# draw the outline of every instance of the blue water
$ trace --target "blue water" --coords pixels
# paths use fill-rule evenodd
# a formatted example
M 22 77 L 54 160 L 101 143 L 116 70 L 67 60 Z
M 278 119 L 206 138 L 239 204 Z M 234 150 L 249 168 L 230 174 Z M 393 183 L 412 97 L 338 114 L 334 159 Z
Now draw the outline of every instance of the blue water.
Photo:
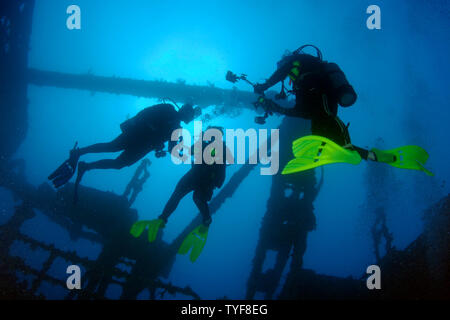
M 386 149 L 409 144 L 419 144 L 431 154 L 427 166 L 436 177 L 424 177 L 424 173 L 392 169 L 392 187 L 386 188 L 387 222 L 397 248 L 402 250 L 421 233 L 423 210 L 449 192 L 450 169 L 448 148 L 450 113 L 448 106 L 449 45 L 449 8 L 445 1 L 340 1 L 203 1 L 108 1 L 76 0 L 82 15 L 82 30 L 66 29 L 66 8 L 75 1 L 40 0 L 36 2 L 29 55 L 29 67 L 45 70 L 150 80 L 185 81 L 189 84 L 205 85 L 209 82 L 220 88 L 231 88 L 232 84 L 225 81 L 225 71 L 246 72 L 251 80 L 260 82 L 269 77 L 286 49 L 293 50 L 305 43 L 313 43 L 321 49 L 326 60 L 338 63 L 358 94 L 358 100 L 352 108 L 340 109 L 339 114 L 345 123 L 350 122 L 350 132 L 354 145 L 372 147 L 379 136 L 384 139 Z M 119 124 L 142 109 L 158 102 L 153 99 L 29 85 L 28 133 L 15 157 L 25 159 L 27 180 L 36 186 L 43 183 L 50 172 L 67 157 L 67 152 L 76 140 L 83 146 L 112 139 L 120 133 Z M 214 217 L 206 248 L 196 263 L 190 263 L 186 257 L 178 256 L 167 281 L 182 287 L 189 284 L 202 298 L 214 299 L 226 296 L 232 299 L 244 299 L 246 285 L 271 184 L 271 177 L 259 175 L 259 170 L 254 170 L 238 189 L 234 197 L 226 202 Z M 366 171 L 373 163 L 363 163 L 358 166 L 334 165 L 325 168 L 325 182 L 314 204 L 318 228 L 309 234 L 303 266 L 322 274 L 359 278 L 375 260 L 369 231 L 371 218 L 364 207 L 367 197 Z M 139 219 L 152 219 L 159 215 L 178 180 L 190 167 L 173 165 L 168 158 L 156 159 L 152 153 L 147 156 L 151 161 L 150 178 L 132 208 L 138 209 Z M 100 249 L 89 244 L 71 242 L 64 231 L 38 214 L 24 226 L 32 236 L 78 252 L 83 256 L 96 257 Z M 121 170 L 100 170 L 89 172 L 82 181 L 84 185 L 121 194 L 136 168 L 137 164 Z M 172 216 L 163 237 L 170 243 L 191 220 L 198 211 L 188 195 Z M 237 119 L 221 115 L 210 123 L 230 128 L 255 128 L 253 111 L 245 109 Z M 367 30 L 365 10 L 371 3 L 381 7 L 382 30 Z M 14 201 L 6 191 L 1 190 L 0 223 L 5 223 Z M 39 290 L 52 298 L 62 298 L 66 291 L 44 286 Z M 282 118 L 272 117 L 266 127 L 277 127 Z M 87 161 L 112 156 L 107 155 L 86 156 Z M 227 172 L 228 180 L 239 166 L 231 166 Z M 13 250 L 26 255 L 27 249 L 16 245 Z M 112 288 L 109 296 L 117 298 L 118 291 Z M 238 83 L 238 89 L 249 90 L 248 85 Z

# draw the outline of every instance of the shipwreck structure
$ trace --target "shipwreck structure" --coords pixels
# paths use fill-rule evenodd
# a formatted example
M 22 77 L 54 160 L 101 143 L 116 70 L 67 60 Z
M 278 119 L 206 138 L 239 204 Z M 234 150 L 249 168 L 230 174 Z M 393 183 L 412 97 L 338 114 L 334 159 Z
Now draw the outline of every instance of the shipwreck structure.
M 24 172 L 24 161 L 11 158 L 25 137 L 27 130 L 27 88 L 29 84 L 106 92 L 156 98 L 172 97 L 176 101 L 192 100 L 202 107 L 214 105 L 218 115 L 247 107 L 252 108 L 253 93 L 236 90 L 225 90 L 211 86 L 195 86 L 180 82 L 175 83 L 95 76 L 91 74 L 75 75 L 27 68 L 28 47 L 31 30 L 34 1 L 0 2 L 0 188 L 9 191 L 17 202 L 14 212 L 6 223 L 0 226 L 0 298 L 46 299 L 37 289 L 45 282 L 65 288 L 67 278 L 51 276 L 49 270 L 57 259 L 82 266 L 85 271 L 86 284 L 83 290 L 67 291 L 64 299 L 105 299 L 108 286 L 115 285 L 121 288 L 120 299 L 136 299 L 143 290 L 148 290 L 150 299 L 161 299 L 169 295 L 178 295 L 192 299 L 202 299 L 190 286 L 181 287 L 163 280 L 172 268 L 177 250 L 185 236 L 202 220 L 198 215 L 171 244 L 160 239 L 150 244 L 144 238 L 136 239 L 129 235 L 129 230 L 139 214 L 129 206 L 138 196 L 148 176 L 143 165 L 131 180 L 129 190 L 120 195 L 80 186 L 80 199 L 76 207 L 72 204 L 73 184 L 68 184 L 56 192 L 46 183 L 36 187 L 27 182 Z M 314 201 L 324 179 L 323 172 L 318 178 L 313 170 L 301 174 L 285 176 L 274 176 L 247 285 L 247 298 L 252 299 L 259 292 L 267 299 L 350 298 L 448 298 L 449 264 L 450 197 L 446 197 L 429 209 L 424 233 L 405 250 L 400 251 L 388 246 L 384 257 L 378 251 L 377 258 L 383 270 L 385 285 L 382 293 L 367 291 L 364 279 L 337 278 L 319 274 L 302 268 L 302 260 L 307 244 L 307 234 L 315 228 Z M 62 249 L 35 239 L 22 232 L 22 226 L 36 215 L 37 210 L 66 230 L 73 240 L 84 239 L 100 245 L 101 251 L 97 259 L 82 257 L 70 248 Z M 210 203 L 212 215 L 233 195 L 255 166 L 246 164 L 238 170 Z M 11 256 L 11 248 L 18 241 L 33 250 L 45 252 L 45 260 L 40 269 L 28 265 L 23 257 Z M 289 141 L 308 132 L 307 121 L 295 119 L 283 119 L 280 141 Z M 383 237 L 390 240 L 381 210 L 374 231 L 374 240 Z M 264 271 L 262 267 L 269 251 L 277 253 L 274 268 Z M 280 145 L 280 167 L 290 159 L 290 146 Z M 19 279 L 18 273 L 31 277 L 31 286 Z M 282 274 L 290 260 L 288 271 L 283 284 Z

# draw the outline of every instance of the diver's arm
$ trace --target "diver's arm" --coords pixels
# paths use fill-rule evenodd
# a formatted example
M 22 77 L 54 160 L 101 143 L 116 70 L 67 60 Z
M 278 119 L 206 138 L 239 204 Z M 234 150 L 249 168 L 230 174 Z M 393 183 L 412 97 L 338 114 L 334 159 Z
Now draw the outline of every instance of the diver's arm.
M 289 72 L 292 68 L 292 62 L 288 63 L 287 63 L 283 66 L 275 71 L 263 84 L 259 84 L 255 85 L 255 93 L 262 93 L 279 82 L 283 80 L 287 77 Z
M 265 85 L 269 88 L 273 86 L 279 82 L 283 80 L 287 77 L 289 72 L 292 68 L 292 62 L 288 63 L 285 64 L 285 65 L 278 69 L 273 73 L 269 79 L 267 79 Z

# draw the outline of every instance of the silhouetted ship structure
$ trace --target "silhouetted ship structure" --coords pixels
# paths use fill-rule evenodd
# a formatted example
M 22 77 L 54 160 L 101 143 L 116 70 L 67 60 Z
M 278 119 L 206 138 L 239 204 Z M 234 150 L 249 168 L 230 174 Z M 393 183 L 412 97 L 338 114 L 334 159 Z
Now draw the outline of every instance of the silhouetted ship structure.
M 178 101 L 185 101 L 191 99 L 202 106 L 214 105 L 225 107 L 220 112 L 251 106 L 254 97 L 252 93 L 235 90 L 224 90 L 210 86 L 191 86 L 181 82 L 150 81 L 58 73 L 26 68 L 34 0 L 19 2 L 1 2 L 0 7 L 1 26 L 0 75 L 1 112 L 0 123 L 0 186 L 10 191 L 18 204 L 12 217 L 0 227 L 0 298 L 45 299 L 38 291 L 43 282 L 66 288 L 66 277 L 50 276 L 49 271 L 56 259 L 62 259 L 68 263 L 80 265 L 85 271 L 83 279 L 86 284 L 82 290 L 67 291 L 66 299 L 105 299 L 108 287 L 114 283 L 122 288 L 120 299 L 136 299 L 143 290 L 148 290 L 150 299 L 161 299 L 168 295 L 196 299 L 202 298 L 189 287 L 180 287 L 161 279 L 167 278 L 173 265 L 178 248 L 189 231 L 200 222 L 200 215 L 170 244 L 159 239 L 150 245 L 144 237 L 136 239 L 129 235 L 129 229 L 138 217 L 136 210 L 130 208 L 130 200 L 125 196 L 80 186 L 80 199 L 76 207 L 72 204 L 73 184 L 68 184 L 56 192 L 46 183 L 36 188 L 25 180 L 24 161 L 10 159 L 25 137 L 27 128 L 27 85 L 32 84 L 159 98 L 170 97 Z M 375 253 L 382 272 L 382 291 L 368 291 L 363 274 L 361 279 L 342 278 L 318 274 L 301 267 L 308 233 L 315 228 L 315 220 L 313 203 L 324 179 L 323 170 L 319 180 L 313 171 L 286 176 L 277 175 L 272 178 L 272 186 L 247 285 L 247 298 L 252 299 L 261 293 L 265 299 L 328 299 L 448 298 L 450 237 L 450 196 L 446 197 L 429 209 L 423 233 L 403 251 L 391 247 L 392 237 L 386 227 L 384 207 L 375 208 L 373 234 Z M 21 232 L 21 226 L 35 216 L 37 210 L 68 231 L 72 240 L 85 239 L 102 246 L 101 252 L 96 260 L 80 256 L 76 251 L 64 250 L 33 238 Z M 280 128 L 280 167 L 284 166 L 290 156 L 290 145 L 283 145 L 308 132 L 304 120 L 285 118 Z M 209 204 L 214 214 L 236 191 L 255 166 L 243 165 Z M 45 251 L 47 257 L 40 268 L 35 268 L 26 263 L 23 257 L 11 256 L 10 247 L 17 241 L 27 245 L 33 250 Z M 138 195 L 146 178 L 138 179 L 138 171 L 129 186 L 133 191 L 133 201 Z M 264 262 L 269 249 L 277 254 L 274 268 L 263 272 Z M 31 277 L 31 286 L 18 279 L 17 272 Z M 379 248 L 384 237 L 386 256 L 381 256 Z M 287 275 L 284 280 L 282 275 L 290 259 Z M 125 271 L 117 265 L 127 266 Z

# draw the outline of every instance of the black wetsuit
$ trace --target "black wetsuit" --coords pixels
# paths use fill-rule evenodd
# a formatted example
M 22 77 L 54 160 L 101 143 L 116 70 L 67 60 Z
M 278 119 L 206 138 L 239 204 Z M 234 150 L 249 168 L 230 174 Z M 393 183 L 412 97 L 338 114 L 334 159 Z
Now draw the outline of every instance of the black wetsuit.
M 347 127 L 337 116 L 338 104 L 338 98 L 333 91 L 329 82 L 329 79 L 324 71 L 325 66 L 329 63 L 321 60 L 311 55 L 301 54 L 296 54 L 282 60 L 282 64 L 266 82 L 260 86 L 264 91 L 288 77 L 290 77 L 293 84 L 293 91 L 296 96 L 296 103 L 295 107 L 290 109 L 284 108 L 275 104 L 270 104 L 269 109 L 271 111 L 291 116 L 311 119 L 311 126 L 312 134 L 326 137 L 341 145 L 345 145 L 350 144 L 350 139 Z
M 167 221 L 170 215 L 174 212 L 182 198 L 193 191 L 193 199 L 203 218 L 203 224 L 207 226 L 211 223 L 211 218 L 208 203 L 211 199 L 215 188 L 221 188 L 225 180 L 226 174 L 226 163 L 224 160 L 222 164 L 216 164 L 216 163 L 209 165 L 203 162 L 202 164 L 192 164 L 192 168 L 181 178 L 172 194 L 159 218 Z M 203 143 L 203 149 L 209 144 L 210 143 Z M 224 142 L 223 149 L 225 154 L 226 147 Z
M 122 133 L 112 141 L 107 143 L 99 143 L 83 148 L 79 150 L 80 155 L 91 153 L 99 153 L 124 151 L 115 159 L 107 159 L 85 164 L 86 170 L 97 169 L 120 169 L 126 166 L 132 165 L 142 158 L 151 151 L 156 150 L 162 150 L 166 141 L 170 141 L 172 132 L 180 127 L 180 118 L 178 113 L 171 104 L 159 104 L 144 109 L 132 118 L 127 120 L 121 124 Z

